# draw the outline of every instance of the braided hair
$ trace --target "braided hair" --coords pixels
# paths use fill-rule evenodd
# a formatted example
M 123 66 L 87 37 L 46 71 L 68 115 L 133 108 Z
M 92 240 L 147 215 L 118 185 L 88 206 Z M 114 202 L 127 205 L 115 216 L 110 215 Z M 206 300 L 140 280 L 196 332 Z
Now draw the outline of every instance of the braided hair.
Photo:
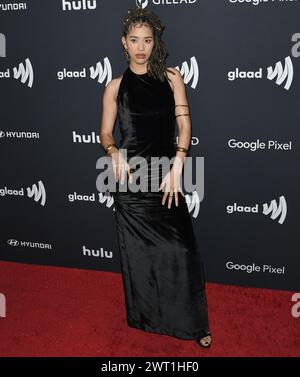
M 163 41 L 161 37 L 165 28 L 158 16 L 152 11 L 139 8 L 132 8 L 128 10 L 127 14 L 124 18 L 123 23 L 123 37 L 127 38 L 126 37 L 131 27 L 137 24 L 142 24 L 144 23 L 152 29 L 154 40 L 154 46 L 150 57 L 148 61 L 148 72 L 151 77 L 156 78 L 162 81 L 165 81 L 165 77 L 170 80 L 165 73 L 167 71 L 175 74 L 166 68 L 166 60 L 168 53 L 166 49 Z

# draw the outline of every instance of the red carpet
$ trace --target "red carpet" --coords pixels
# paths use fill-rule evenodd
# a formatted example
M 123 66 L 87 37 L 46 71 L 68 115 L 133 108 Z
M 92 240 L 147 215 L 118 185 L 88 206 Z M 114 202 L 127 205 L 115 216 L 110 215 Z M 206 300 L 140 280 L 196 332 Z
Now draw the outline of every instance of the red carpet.
M 201 349 L 194 341 L 177 339 L 164 335 L 151 334 L 135 329 L 127 327 L 121 274 L 115 273 L 56 267 L 39 266 L 0 261 L 0 292 L 6 296 L 6 317 L 0 318 L 0 356 L 168 356 L 176 357 L 189 356 L 193 357 L 212 356 L 300 356 L 300 318 L 294 318 L 291 314 L 291 297 L 293 292 L 238 287 L 207 283 L 207 292 L 211 330 L 213 334 L 213 344 L 209 350 Z

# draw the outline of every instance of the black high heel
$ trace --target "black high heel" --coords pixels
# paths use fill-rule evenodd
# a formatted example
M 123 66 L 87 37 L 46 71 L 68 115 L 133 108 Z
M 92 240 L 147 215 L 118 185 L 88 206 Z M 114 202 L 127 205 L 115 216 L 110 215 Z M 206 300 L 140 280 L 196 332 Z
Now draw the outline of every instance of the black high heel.
M 197 344 L 204 348 L 209 348 L 211 345 L 212 341 L 212 337 L 211 333 L 208 333 L 208 334 L 201 338 L 196 340 Z M 210 340 L 203 340 L 207 337 L 210 337 Z

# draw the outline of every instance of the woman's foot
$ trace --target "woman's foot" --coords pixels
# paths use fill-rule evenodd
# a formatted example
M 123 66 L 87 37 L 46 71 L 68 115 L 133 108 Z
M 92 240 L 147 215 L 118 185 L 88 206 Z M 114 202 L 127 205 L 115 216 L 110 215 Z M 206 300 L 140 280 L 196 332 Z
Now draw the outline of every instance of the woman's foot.
M 199 344 L 199 345 L 205 348 L 209 348 L 211 345 L 212 340 L 211 335 L 210 333 L 200 339 L 195 341 Z

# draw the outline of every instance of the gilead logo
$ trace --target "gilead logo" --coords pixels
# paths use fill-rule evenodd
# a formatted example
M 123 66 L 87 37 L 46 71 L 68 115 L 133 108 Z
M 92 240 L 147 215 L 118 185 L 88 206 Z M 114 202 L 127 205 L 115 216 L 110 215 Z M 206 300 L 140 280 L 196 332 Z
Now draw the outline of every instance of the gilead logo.
M 4 294 L 0 293 L 0 318 L 3 317 L 3 318 L 6 317 L 6 299 Z
M 197 0 L 152 0 L 152 5 L 187 5 L 196 3 Z M 143 9 L 147 7 L 149 3 L 149 1 L 147 0 L 136 0 L 136 6 Z
M 148 5 L 148 0 L 136 0 L 136 6 L 143 9 L 147 7 Z

